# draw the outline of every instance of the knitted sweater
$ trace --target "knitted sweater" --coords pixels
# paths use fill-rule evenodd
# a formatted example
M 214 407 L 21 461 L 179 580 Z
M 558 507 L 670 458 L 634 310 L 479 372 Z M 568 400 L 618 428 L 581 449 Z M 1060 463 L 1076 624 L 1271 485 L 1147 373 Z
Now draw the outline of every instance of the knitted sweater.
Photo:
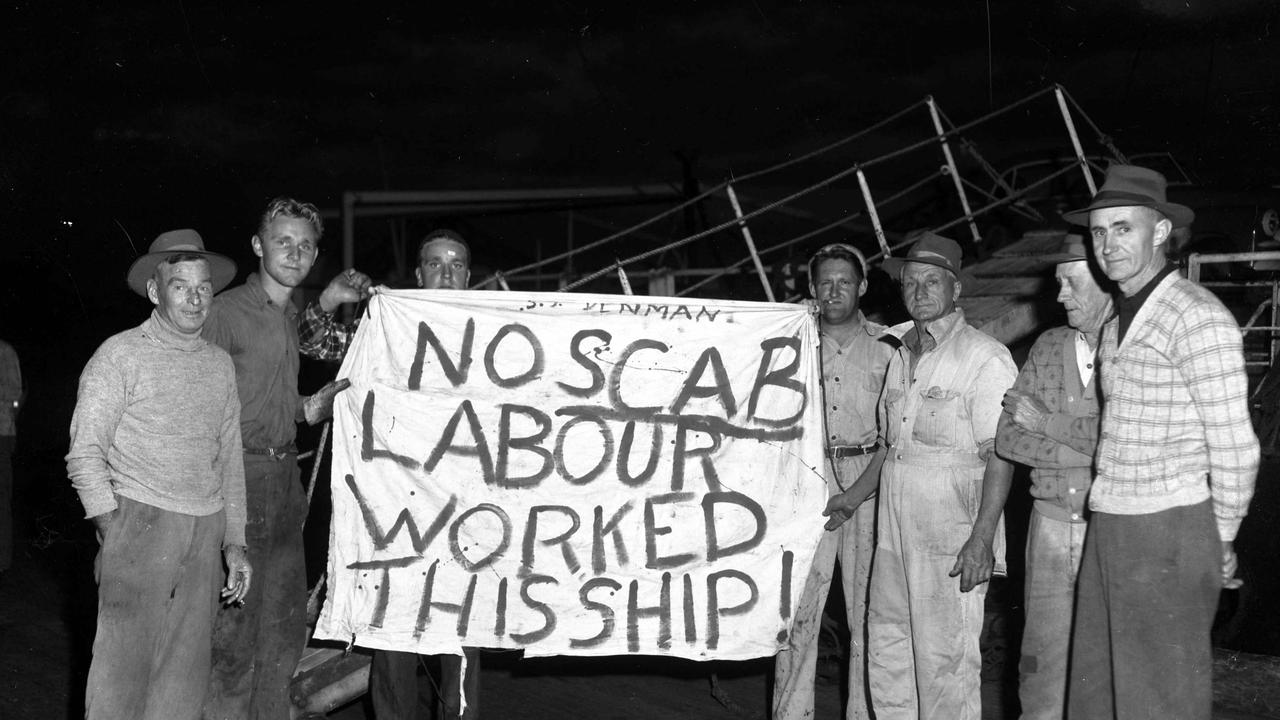
M 1247 382 L 1240 329 L 1232 315 L 1211 292 L 1174 273 L 1163 277 L 1135 315 L 1122 343 L 1118 341 L 1118 320 L 1114 318 L 1104 326 L 1101 343 L 1101 367 L 1104 404 L 1096 474 L 1089 501 L 1091 510 L 1119 515 L 1148 514 L 1212 499 L 1221 541 L 1233 540 L 1252 497 L 1259 463 L 1259 445 L 1252 428 L 1247 403 Z
M 154 314 L 138 327 L 115 335 L 101 345 L 85 367 L 80 380 L 67 463 L 68 473 L 89 518 L 116 509 L 116 494 L 172 512 L 202 517 L 226 509 L 225 544 L 245 545 L 245 489 L 239 422 L 240 409 L 232 362 L 227 353 L 198 336 L 183 336 L 162 323 Z

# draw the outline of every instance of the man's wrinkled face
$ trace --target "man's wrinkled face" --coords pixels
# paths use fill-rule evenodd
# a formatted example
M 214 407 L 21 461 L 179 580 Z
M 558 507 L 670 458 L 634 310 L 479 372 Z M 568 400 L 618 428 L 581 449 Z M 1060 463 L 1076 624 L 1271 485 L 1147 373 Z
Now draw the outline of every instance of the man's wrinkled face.
M 305 219 L 278 216 L 268 224 L 264 233 L 253 237 L 252 244 L 254 252 L 261 260 L 261 270 L 280 285 L 289 288 L 298 287 L 310 271 L 318 252 L 318 237 L 313 225 Z
M 912 262 L 907 262 L 901 271 L 902 293 L 903 302 L 913 320 L 920 322 L 927 322 L 947 316 L 953 311 L 960 294 L 960 286 L 956 276 L 948 270 L 934 265 Z
M 1055 277 L 1059 285 L 1058 302 L 1062 304 L 1067 313 L 1068 325 L 1082 332 L 1089 333 L 1097 332 L 1105 321 L 1110 309 L 1110 296 L 1099 284 L 1088 261 L 1081 260 L 1057 264 Z
M 835 325 L 842 324 L 852 319 L 859 309 L 860 299 L 866 290 L 866 282 L 860 276 L 857 267 L 849 261 L 841 258 L 828 258 L 820 261 L 815 271 L 810 290 L 819 307 L 823 323 Z
M 418 264 L 415 273 L 419 287 L 426 289 L 465 289 L 469 282 L 470 273 L 467 249 L 462 244 L 450 239 L 442 238 L 429 241 L 421 248 Z
M 209 263 L 204 260 L 191 260 L 171 264 L 160 262 L 153 277 L 147 281 L 147 296 L 156 307 L 162 319 L 180 333 L 190 335 L 198 334 L 207 317 L 209 305 L 213 295 Z
M 1162 263 L 1163 248 L 1173 225 L 1156 211 L 1146 207 L 1126 206 L 1093 210 L 1090 214 L 1090 231 L 1092 244 L 1099 264 L 1106 276 L 1120 285 L 1122 290 L 1139 290 L 1130 286 L 1144 277 L 1146 272 Z

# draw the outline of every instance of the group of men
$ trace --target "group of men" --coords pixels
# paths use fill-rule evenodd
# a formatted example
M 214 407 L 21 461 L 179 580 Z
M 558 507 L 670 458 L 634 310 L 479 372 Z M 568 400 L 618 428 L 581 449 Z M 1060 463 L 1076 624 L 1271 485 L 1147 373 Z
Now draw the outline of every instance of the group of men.
M 1044 333 L 1019 374 L 1007 348 L 968 324 L 961 308 L 961 248 L 946 237 L 924 233 L 904 257 L 887 259 L 883 268 L 900 281 L 910 321 L 887 329 L 866 319 L 858 306 L 867 286 L 867 260 L 849 244 L 826 245 L 809 261 L 811 288 L 820 313 L 830 517 L 776 667 L 774 718 L 812 718 L 818 637 L 824 600 L 839 560 L 851 635 L 847 717 L 979 719 L 983 598 L 990 576 L 1004 572 L 1003 510 L 1017 462 L 1031 466 L 1034 507 L 1027 552 L 1027 621 L 1020 669 L 1024 717 L 1081 718 L 1129 717 L 1153 707 L 1168 717 L 1208 717 L 1211 660 L 1208 635 L 1220 587 L 1236 583 L 1232 541 L 1250 498 L 1259 452 L 1248 417 L 1241 337 L 1232 316 L 1211 294 L 1174 273 L 1163 251 L 1172 229 L 1191 223 L 1191 210 L 1166 201 L 1163 176 L 1141 168 L 1114 166 L 1092 204 L 1066 218 L 1087 226 L 1092 243 L 1072 234 L 1054 261 L 1069 326 Z M 207 251 L 195 230 L 164 232 L 128 271 L 128 286 L 155 306 L 147 321 L 104 342 L 83 370 L 67 459 L 69 475 L 98 534 L 99 619 L 86 695 L 87 718 L 288 718 L 290 681 L 305 642 L 305 578 L 301 531 L 307 509 L 298 474 L 295 424 L 325 419 L 346 381 L 332 382 L 308 398 L 298 393 L 299 356 L 341 359 L 354 331 L 332 313 L 372 292 L 368 276 L 348 268 L 301 312 L 292 297 L 315 263 L 323 228 L 315 206 L 280 197 L 267 207 L 250 242 L 260 265 L 243 284 L 216 296 L 236 275 L 231 259 Z M 370 689 L 379 719 L 411 717 L 418 702 L 415 654 L 376 652 Z M 418 249 L 416 280 L 423 289 L 467 287 L 471 253 L 461 236 L 442 229 L 426 235 Z M 445 687 L 463 686 L 463 703 L 442 692 L 447 717 L 478 717 L 479 652 L 468 648 L 465 658 L 442 658 Z
M 1063 215 L 1069 223 L 1087 228 L 1088 238 L 1069 232 L 1059 253 L 1050 256 L 1068 324 L 1041 335 L 1019 373 L 1006 347 L 969 325 L 961 308 L 961 248 L 953 241 L 931 233 L 922 234 L 904 258 L 886 258 L 883 268 L 899 282 L 910 321 L 885 330 L 866 320 L 857 305 L 866 288 L 866 261 L 849 245 L 824 246 L 810 261 L 811 289 L 821 317 L 830 518 L 775 672 L 774 718 L 812 718 L 817 632 L 837 557 L 851 632 L 846 719 L 980 719 L 981 635 L 986 582 L 1005 571 L 1002 513 L 1016 462 L 1030 467 L 1033 505 L 1026 550 L 1025 613 L 1019 692 L 1024 718 L 1210 717 L 1212 660 L 1210 632 L 1221 588 L 1239 587 L 1233 541 L 1252 495 L 1260 452 L 1250 421 L 1241 333 L 1232 315 L 1212 293 L 1181 277 L 1165 255 L 1171 233 L 1195 219 L 1191 209 L 1167 201 L 1164 176 L 1145 168 L 1115 164 L 1088 207 Z
M 306 641 L 306 591 L 302 531 L 308 507 L 300 481 L 295 440 L 298 422 L 317 423 L 331 415 L 333 399 L 349 383 L 332 381 L 308 398 L 298 392 L 299 355 L 338 360 L 345 351 L 352 329 L 332 319 L 339 305 L 360 301 L 372 291 L 369 277 L 351 268 L 338 274 L 303 312 L 293 298 L 317 258 L 324 225 L 314 205 L 278 197 L 267 206 L 250 241 L 259 266 L 241 285 L 216 295 L 236 276 L 232 259 L 205 250 L 201 236 L 190 228 L 162 233 L 128 270 L 127 285 L 155 306 L 146 321 L 103 342 L 83 370 L 71 430 L 68 473 L 101 542 L 94 573 L 99 584 L 99 613 L 85 700 L 86 718 L 283 720 L 291 717 L 290 683 Z M 417 276 L 421 287 L 465 287 L 470 256 L 461 238 L 449 230 L 428 235 L 420 246 Z M 410 712 L 386 709 L 385 693 L 375 693 L 380 718 L 408 717 Z M 404 682 L 379 671 L 375 662 L 375 685 L 398 688 Z M 410 676 L 417 658 L 409 656 Z

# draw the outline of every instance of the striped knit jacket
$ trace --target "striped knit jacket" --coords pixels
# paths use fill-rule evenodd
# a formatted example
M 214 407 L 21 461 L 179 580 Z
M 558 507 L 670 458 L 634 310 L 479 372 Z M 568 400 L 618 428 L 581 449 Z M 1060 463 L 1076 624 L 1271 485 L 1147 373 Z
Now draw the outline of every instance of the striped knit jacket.
M 1122 343 L 1117 343 L 1118 320 L 1114 317 L 1103 329 L 1100 366 L 1104 401 L 1096 478 L 1089 498 L 1091 510 L 1120 515 L 1148 514 L 1212 499 L 1221 541 L 1233 540 L 1252 496 L 1259 462 L 1259 446 L 1251 425 L 1247 404 L 1247 386 L 1240 328 L 1231 314 L 1212 293 L 1174 272 L 1163 278 L 1133 318 Z

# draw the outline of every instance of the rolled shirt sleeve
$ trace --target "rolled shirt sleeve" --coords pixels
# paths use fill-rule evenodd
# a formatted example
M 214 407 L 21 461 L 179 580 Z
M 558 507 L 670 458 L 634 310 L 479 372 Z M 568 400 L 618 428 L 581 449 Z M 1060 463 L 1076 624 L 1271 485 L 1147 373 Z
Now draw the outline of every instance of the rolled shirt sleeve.
M 1004 353 L 996 353 L 983 362 L 969 391 L 968 399 L 973 436 L 979 452 L 984 458 L 989 456 L 995 446 L 998 425 L 1002 411 L 1002 399 L 1007 390 L 1014 385 L 1017 375 L 1017 369 L 1007 351 L 1001 347 Z

